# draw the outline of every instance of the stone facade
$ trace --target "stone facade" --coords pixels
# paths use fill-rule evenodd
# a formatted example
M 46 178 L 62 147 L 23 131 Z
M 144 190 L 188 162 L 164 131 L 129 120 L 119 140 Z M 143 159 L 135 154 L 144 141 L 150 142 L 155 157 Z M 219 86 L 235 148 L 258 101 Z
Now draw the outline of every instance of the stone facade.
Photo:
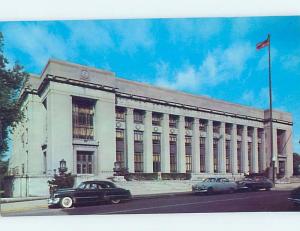
M 66 160 L 69 171 L 77 175 L 77 182 L 87 179 L 102 179 L 113 175 L 114 166 L 126 167 L 130 173 L 138 172 L 149 173 L 157 172 L 168 173 L 172 172 L 183 173 L 189 172 L 196 177 L 203 177 L 213 175 L 221 175 L 229 177 L 238 177 L 246 173 L 257 173 L 266 171 L 270 165 L 270 138 L 269 111 L 244 106 L 200 96 L 193 95 L 118 78 L 111 72 L 50 59 L 40 76 L 30 76 L 29 84 L 24 90 L 21 97 L 26 119 L 14 130 L 13 141 L 13 150 L 10 162 L 10 174 L 15 175 L 14 196 L 29 196 L 47 194 L 47 181 L 54 171 L 58 169 L 60 160 Z M 277 175 L 288 177 L 292 175 L 292 119 L 290 113 L 273 111 L 273 146 Z

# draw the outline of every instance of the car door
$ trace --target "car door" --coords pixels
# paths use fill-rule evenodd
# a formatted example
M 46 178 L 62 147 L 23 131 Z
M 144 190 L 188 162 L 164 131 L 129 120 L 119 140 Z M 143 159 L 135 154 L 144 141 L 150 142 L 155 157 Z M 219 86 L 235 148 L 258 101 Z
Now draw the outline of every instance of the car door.
M 97 202 L 98 200 L 98 191 L 97 184 L 93 183 L 86 183 L 85 186 L 77 190 L 76 195 L 76 201 L 79 203 L 88 203 Z
M 99 185 L 101 185 L 103 191 L 107 197 L 115 199 L 113 198 L 119 198 L 120 196 L 120 192 L 119 190 L 121 189 L 116 188 L 115 185 L 109 182 L 103 182 Z

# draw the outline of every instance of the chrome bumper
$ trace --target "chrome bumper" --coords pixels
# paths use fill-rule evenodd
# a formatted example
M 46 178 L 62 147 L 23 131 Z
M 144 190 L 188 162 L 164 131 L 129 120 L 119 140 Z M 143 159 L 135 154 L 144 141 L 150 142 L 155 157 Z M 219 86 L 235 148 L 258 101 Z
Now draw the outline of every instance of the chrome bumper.
M 48 205 L 55 205 L 59 204 L 60 200 L 60 198 L 49 198 L 48 201 Z

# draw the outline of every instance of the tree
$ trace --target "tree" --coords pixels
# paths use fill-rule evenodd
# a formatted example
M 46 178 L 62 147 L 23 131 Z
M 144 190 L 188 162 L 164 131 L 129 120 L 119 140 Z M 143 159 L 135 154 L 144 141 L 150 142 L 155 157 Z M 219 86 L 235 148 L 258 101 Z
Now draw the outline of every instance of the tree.
M 293 169 L 294 175 L 300 175 L 300 155 L 297 153 L 293 153 Z
M 0 31 L 0 160 L 3 160 L 4 154 L 8 149 L 8 144 L 9 134 L 10 130 L 16 126 L 19 121 L 20 123 L 24 116 L 21 110 L 21 103 L 19 100 L 20 93 L 22 89 L 25 85 L 28 79 L 28 74 L 24 71 L 22 66 L 17 63 L 14 64 L 12 68 L 8 68 L 9 61 L 5 58 L 3 49 L 4 41 L 2 33 Z

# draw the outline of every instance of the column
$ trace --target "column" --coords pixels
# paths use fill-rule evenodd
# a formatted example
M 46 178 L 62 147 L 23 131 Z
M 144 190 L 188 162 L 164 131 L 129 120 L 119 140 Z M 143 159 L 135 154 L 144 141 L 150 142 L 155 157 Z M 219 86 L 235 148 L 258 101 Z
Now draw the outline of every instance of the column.
M 193 130 L 192 143 L 192 172 L 195 173 L 200 173 L 200 137 L 199 124 L 199 120 L 198 118 L 194 118 Z
M 169 114 L 163 114 L 162 125 L 161 144 L 161 171 L 164 173 L 170 173 L 170 151 L 169 132 Z
M 127 108 L 126 119 L 126 159 L 127 167 L 129 172 L 133 173 L 134 171 L 134 132 L 133 113 L 133 109 L 131 108 Z
M 219 161 L 218 165 L 219 167 L 218 172 L 223 173 L 223 174 L 226 173 L 226 138 L 225 127 L 225 123 L 223 122 L 221 122 L 220 131 L 219 147 L 218 160 Z
M 255 126 L 253 130 L 252 145 L 252 159 L 251 157 L 252 162 L 251 166 L 252 166 L 251 172 L 256 173 L 258 173 L 258 142 L 257 133 L 257 129 Z
M 285 155 L 287 156 L 286 163 L 286 167 L 285 176 L 288 177 L 292 176 L 293 174 L 293 145 L 292 128 L 291 126 L 286 130 L 285 135 L 285 142 L 286 146 L 284 152 L 285 150 Z
M 96 168 L 99 174 L 106 173 L 112 173 L 114 167 L 114 163 L 116 160 L 116 132 L 115 128 L 116 124 L 115 117 L 115 99 L 113 93 L 110 97 L 98 99 L 96 104 L 95 121 L 95 131 L 98 142 L 99 140 L 98 155 L 98 165 Z
M 146 111 L 145 116 L 145 124 L 144 129 L 145 127 L 144 134 L 144 154 L 143 152 L 144 160 L 144 172 L 147 173 L 152 173 L 153 171 L 153 153 L 152 134 L 152 112 L 150 111 Z
M 266 153 L 265 150 L 266 143 L 265 134 L 265 129 L 263 129 L 261 136 L 261 149 L 259 155 L 261 155 L 260 161 L 261 160 L 260 164 L 260 168 L 261 172 L 265 171 L 267 167 Z
M 248 158 L 248 141 L 247 126 L 245 125 L 243 126 L 242 137 L 242 156 L 241 160 L 242 166 L 242 172 L 245 173 L 249 173 Z
M 179 116 L 178 131 L 177 148 L 178 146 L 177 159 L 177 172 L 181 173 L 185 173 L 186 171 L 185 151 L 185 117 L 183 116 Z
M 237 169 L 238 165 L 237 158 L 237 125 L 235 124 L 232 125 L 231 136 L 231 147 L 230 149 L 231 153 L 230 157 L 231 165 L 231 170 L 232 174 L 236 174 L 238 173 Z
M 212 120 L 208 120 L 207 129 L 206 145 L 205 156 L 206 163 L 205 164 L 206 172 L 209 173 L 213 173 L 214 171 L 213 154 L 213 122 Z

